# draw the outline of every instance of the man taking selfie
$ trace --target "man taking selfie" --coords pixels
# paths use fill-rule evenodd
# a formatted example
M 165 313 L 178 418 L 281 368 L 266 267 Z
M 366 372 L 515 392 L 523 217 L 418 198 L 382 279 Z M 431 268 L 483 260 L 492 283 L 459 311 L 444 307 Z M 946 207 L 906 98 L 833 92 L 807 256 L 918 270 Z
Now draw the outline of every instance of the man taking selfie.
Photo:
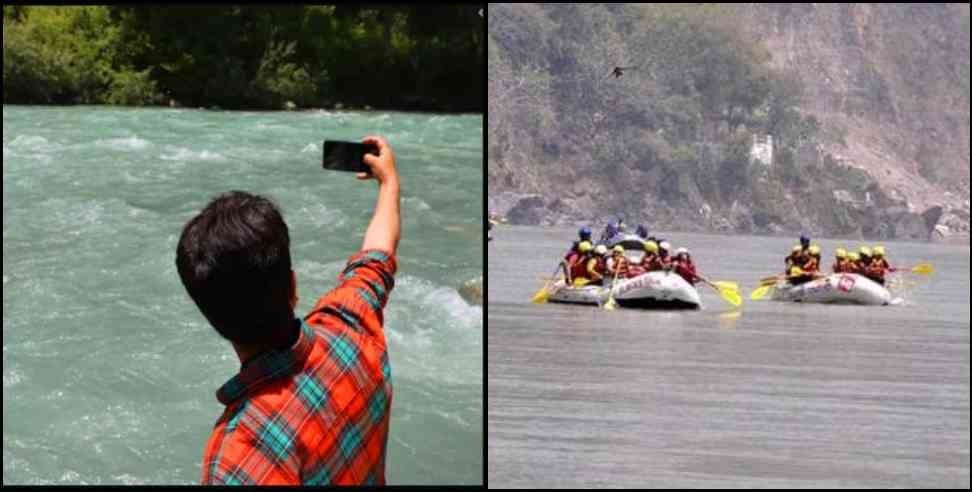
M 400 238 L 400 194 L 394 154 L 387 142 L 379 137 L 366 137 L 363 142 L 378 148 L 378 156 L 366 154 L 363 160 L 371 172 L 357 174 L 360 180 L 376 179 L 379 190 L 375 210 L 359 252 L 350 257 L 335 289 L 320 298 L 306 318 L 296 318 L 297 280 L 292 268 L 288 227 L 276 206 L 266 198 L 235 191 L 216 198 L 185 226 L 177 248 L 176 266 L 186 291 L 215 330 L 231 343 L 241 363 L 241 371 L 218 390 L 217 399 L 226 406 L 205 447 L 202 468 L 202 484 L 383 485 L 392 393 L 390 368 L 382 313 L 394 284 L 397 246 Z

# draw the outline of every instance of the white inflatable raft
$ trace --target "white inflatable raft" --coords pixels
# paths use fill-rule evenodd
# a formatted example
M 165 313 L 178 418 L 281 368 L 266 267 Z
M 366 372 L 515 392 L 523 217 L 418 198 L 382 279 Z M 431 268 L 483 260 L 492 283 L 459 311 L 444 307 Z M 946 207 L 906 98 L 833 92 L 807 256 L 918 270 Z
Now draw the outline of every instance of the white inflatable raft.
M 855 274 L 831 274 L 826 277 L 794 286 L 785 282 L 777 283 L 772 296 L 773 300 L 792 302 L 857 304 L 866 305 L 886 305 L 896 303 L 891 294 L 886 288 L 863 276 Z
M 648 272 L 637 277 L 618 280 L 614 293 L 614 297 L 619 306 L 636 308 L 699 309 L 701 305 L 700 295 L 696 289 L 676 273 L 664 272 Z M 567 287 L 562 279 L 553 286 L 548 302 L 600 305 L 608 300 L 610 286 L 597 286 Z

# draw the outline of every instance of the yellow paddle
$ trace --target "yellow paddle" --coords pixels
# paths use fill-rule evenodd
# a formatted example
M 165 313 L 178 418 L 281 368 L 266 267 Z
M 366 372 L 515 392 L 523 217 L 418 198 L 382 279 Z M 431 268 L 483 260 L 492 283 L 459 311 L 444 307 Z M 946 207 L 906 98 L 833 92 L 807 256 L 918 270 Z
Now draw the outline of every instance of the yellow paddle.
M 760 280 L 761 285 L 750 294 L 750 300 L 762 300 L 774 290 L 776 283 L 786 278 L 785 274 L 772 277 L 767 277 Z M 793 267 L 790 272 L 795 276 L 800 276 L 804 272 L 798 267 Z
M 698 278 L 716 290 L 724 301 L 735 307 L 739 307 L 742 303 L 742 299 L 738 292 L 738 284 L 731 282 L 712 282 L 699 275 Z
M 750 295 L 750 299 L 756 301 L 761 300 L 767 296 L 771 291 L 775 289 L 775 283 L 761 286 L 754 290 Z
M 615 273 L 612 283 L 611 287 L 608 301 L 604 304 L 603 309 L 610 311 L 612 311 L 618 306 L 614 298 L 614 290 L 617 283 L 618 274 L 620 270 L 619 268 Z
M 722 287 L 720 287 L 716 284 L 709 283 L 709 285 L 712 285 L 719 293 L 722 299 L 732 306 L 737 307 L 741 306 L 742 302 L 742 298 L 737 290 L 729 289 Z
M 934 266 L 929 263 L 921 263 L 910 269 L 910 272 L 913 273 L 923 275 L 928 275 L 934 273 Z
M 531 300 L 532 303 L 537 304 L 542 304 L 547 302 L 551 293 L 549 291 L 551 284 L 559 278 L 552 276 L 557 274 L 562 266 L 558 265 L 557 270 L 552 274 L 550 278 L 544 286 L 535 294 Z

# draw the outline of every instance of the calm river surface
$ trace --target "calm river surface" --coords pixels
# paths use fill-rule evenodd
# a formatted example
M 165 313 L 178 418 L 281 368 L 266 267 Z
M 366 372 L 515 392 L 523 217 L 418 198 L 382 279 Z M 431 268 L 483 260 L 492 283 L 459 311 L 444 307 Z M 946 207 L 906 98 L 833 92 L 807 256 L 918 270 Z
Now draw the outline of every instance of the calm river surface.
M 528 303 L 569 245 L 576 230 L 500 227 L 488 247 L 488 480 L 491 486 L 733 487 L 969 487 L 970 345 L 969 246 L 886 243 L 893 264 L 909 265 L 928 260 L 936 266 L 935 275 L 904 292 L 905 305 L 892 307 L 810 305 L 748 301 L 748 294 L 761 277 L 777 273 L 793 239 L 682 234 L 668 234 L 674 247 L 690 247 L 701 272 L 715 280 L 735 280 L 744 287 L 746 301 L 741 310 L 731 311 L 711 289 L 703 290 L 703 310 L 696 312 L 601 311 L 596 307 Z M 826 254 L 852 241 L 820 240 Z

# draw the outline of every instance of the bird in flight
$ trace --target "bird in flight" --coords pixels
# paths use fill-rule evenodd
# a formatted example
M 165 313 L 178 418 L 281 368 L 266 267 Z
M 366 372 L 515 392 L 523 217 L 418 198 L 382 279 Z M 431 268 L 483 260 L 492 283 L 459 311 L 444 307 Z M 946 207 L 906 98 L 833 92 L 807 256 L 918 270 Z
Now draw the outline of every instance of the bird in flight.
M 619 79 L 623 74 L 623 70 L 625 70 L 637 68 L 636 66 L 626 67 L 622 67 L 616 66 L 609 74 L 610 77 L 612 75 Z

